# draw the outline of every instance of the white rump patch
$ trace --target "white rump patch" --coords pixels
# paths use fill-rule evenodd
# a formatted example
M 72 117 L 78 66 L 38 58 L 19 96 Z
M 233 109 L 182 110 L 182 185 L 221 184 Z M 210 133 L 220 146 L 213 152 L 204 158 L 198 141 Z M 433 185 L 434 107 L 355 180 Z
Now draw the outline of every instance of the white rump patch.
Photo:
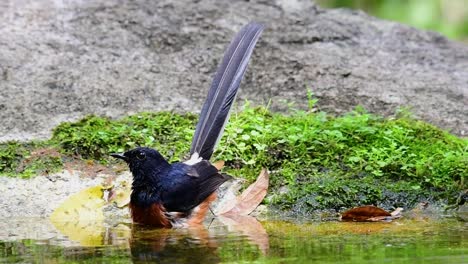
M 199 156 L 200 155 L 196 152 L 194 153 L 193 153 L 189 160 L 185 161 L 184 163 L 188 165 L 193 165 L 202 161 L 203 158 Z

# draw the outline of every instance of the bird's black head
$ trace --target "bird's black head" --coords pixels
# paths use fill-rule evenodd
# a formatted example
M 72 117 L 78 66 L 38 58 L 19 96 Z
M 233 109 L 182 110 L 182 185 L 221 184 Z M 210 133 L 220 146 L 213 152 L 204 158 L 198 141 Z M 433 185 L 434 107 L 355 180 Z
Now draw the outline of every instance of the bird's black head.
M 129 168 L 132 173 L 135 180 L 149 180 L 153 178 L 158 176 L 158 174 L 171 165 L 162 157 L 162 156 L 159 152 L 153 149 L 145 147 L 139 147 L 132 150 L 130 150 L 122 154 L 111 154 L 111 156 L 121 159 L 127 162 Z

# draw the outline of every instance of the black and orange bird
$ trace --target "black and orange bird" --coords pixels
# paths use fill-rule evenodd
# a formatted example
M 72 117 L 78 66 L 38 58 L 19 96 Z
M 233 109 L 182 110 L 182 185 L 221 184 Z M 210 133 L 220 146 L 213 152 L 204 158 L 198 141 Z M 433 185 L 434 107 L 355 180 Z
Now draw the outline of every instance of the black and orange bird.
M 133 222 L 142 224 L 165 228 L 190 226 L 202 223 L 209 209 L 210 203 L 216 199 L 216 191 L 220 185 L 232 177 L 221 173 L 209 161 L 222 134 L 239 87 L 255 45 L 263 30 L 263 26 L 257 23 L 252 22 L 242 28 L 229 45 L 215 75 L 206 100 L 202 108 L 192 141 L 189 160 L 170 164 L 158 151 L 147 147 L 139 147 L 121 154 L 112 154 L 113 157 L 121 159 L 127 163 L 133 176 L 132 191 L 129 205 Z

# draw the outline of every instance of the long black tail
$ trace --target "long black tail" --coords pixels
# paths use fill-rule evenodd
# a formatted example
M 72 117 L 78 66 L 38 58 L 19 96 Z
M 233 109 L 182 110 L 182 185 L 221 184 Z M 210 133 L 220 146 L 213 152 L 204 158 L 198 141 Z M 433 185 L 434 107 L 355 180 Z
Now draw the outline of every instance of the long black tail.
M 222 135 L 224 128 L 229 116 L 230 109 L 236 97 L 239 86 L 247 67 L 250 58 L 256 43 L 260 36 L 263 30 L 263 25 L 252 22 L 242 28 L 232 41 L 229 46 L 219 67 L 214 78 L 206 100 L 203 106 L 193 139 L 190 154 L 197 153 L 204 159 L 209 160 L 213 153 L 215 147 Z

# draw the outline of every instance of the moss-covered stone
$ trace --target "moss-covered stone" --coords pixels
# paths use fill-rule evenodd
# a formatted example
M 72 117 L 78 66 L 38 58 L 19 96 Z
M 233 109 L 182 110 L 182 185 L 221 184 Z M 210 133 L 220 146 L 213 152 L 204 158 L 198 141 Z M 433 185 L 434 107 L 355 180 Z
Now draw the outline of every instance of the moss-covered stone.
M 422 200 L 464 203 L 457 198 L 466 187 L 466 178 L 468 174 L 468 140 L 454 136 L 431 125 L 414 119 L 405 114 L 386 119 L 368 113 L 360 108 L 343 116 L 335 117 L 322 112 L 292 110 L 288 115 L 273 113 L 265 108 L 253 108 L 246 105 L 242 111 L 232 115 L 213 160 L 226 160 L 226 172 L 253 181 L 263 166 L 271 170 L 271 187 L 266 203 L 285 210 L 306 212 L 329 209 L 338 210 L 364 204 L 376 204 L 388 209 L 399 206 L 409 207 Z M 88 116 L 76 122 L 63 123 L 54 129 L 52 138 L 39 144 L 8 142 L 0 144 L 0 174 L 27 176 L 43 171 L 46 166 L 56 170 L 62 166 L 62 160 L 71 157 L 98 160 L 105 165 L 113 161 L 107 154 L 127 150 L 137 146 L 149 146 L 157 149 L 171 161 L 181 160 L 187 154 L 197 119 L 194 114 L 177 114 L 169 112 L 141 113 L 116 120 L 94 116 Z M 41 148 L 57 149 L 62 155 L 44 152 L 42 158 L 30 159 Z

